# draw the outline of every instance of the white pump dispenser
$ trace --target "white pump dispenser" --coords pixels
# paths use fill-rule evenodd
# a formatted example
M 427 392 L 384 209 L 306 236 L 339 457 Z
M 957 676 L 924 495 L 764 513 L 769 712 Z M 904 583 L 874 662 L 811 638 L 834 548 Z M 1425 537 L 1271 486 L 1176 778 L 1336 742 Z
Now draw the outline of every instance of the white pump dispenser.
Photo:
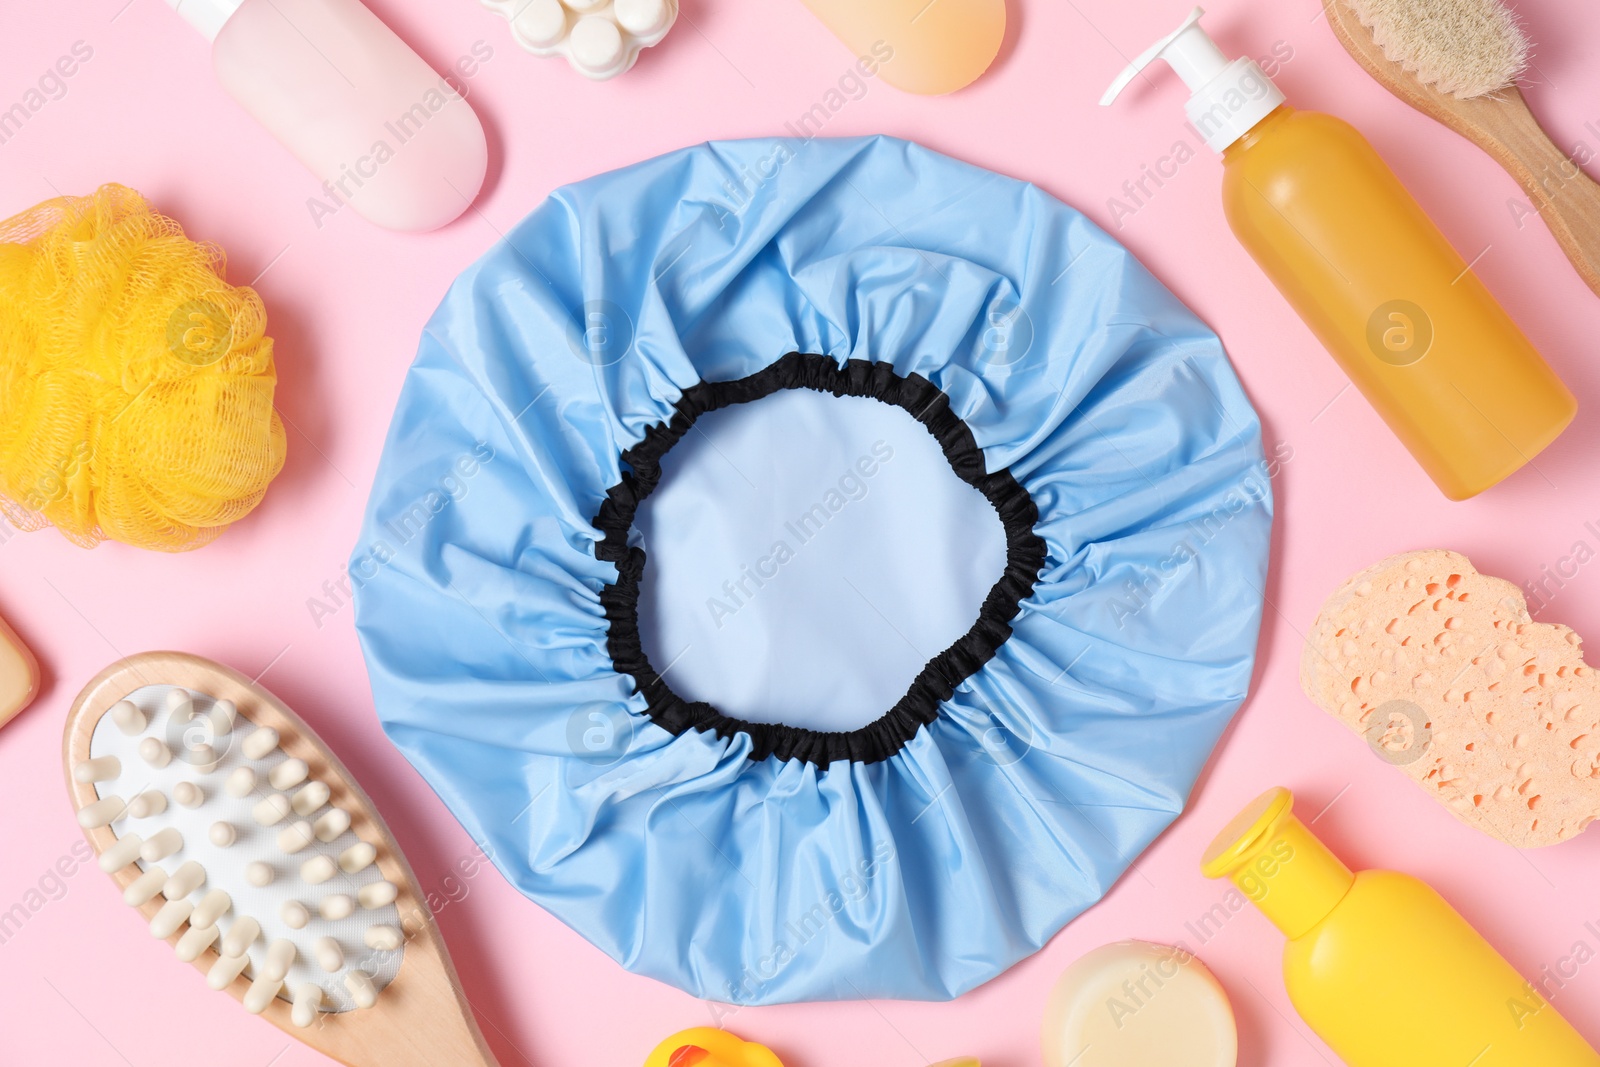
M 1128 84 L 1156 59 L 1165 60 L 1191 90 L 1185 114 L 1208 146 L 1220 153 L 1286 100 L 1256 62 L 1244 57 L 1229 62 L 1199 24 L 1204 9 L 1196 6 L 1177 29 L 1156 42 L 1122 71 L 1100 100 L 1101 107 L 1110 105 Z

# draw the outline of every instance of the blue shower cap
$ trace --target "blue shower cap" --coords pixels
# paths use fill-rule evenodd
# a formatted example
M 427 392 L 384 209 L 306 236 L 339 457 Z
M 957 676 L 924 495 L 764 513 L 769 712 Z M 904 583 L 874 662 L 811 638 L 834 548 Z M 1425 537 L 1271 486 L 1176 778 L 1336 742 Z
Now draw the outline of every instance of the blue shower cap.
M 758 140 L 700 145 L 562 188 L 458 278 L 427 327 L 393 419 L 350 572 L 376 706 L 386 731 L 515 886 L 624 966 L 710 1000 L 747 1004 L 833 999 L 953 997 L 1005 971 L 1098 899 L 1175 816 L 1250 683 L 1273 509 L 1258 420 L 1214 335 L 1100 228 L 1038 189 L 892 138 L 841 140 Z M 679 696 L 649 660 L 638 617 L 648 544 L 634 520 L 662 476 L 662 460 L 707 414 L 794 391 L 897 408 L 927 431 L 956 476 L 987 500 L 1004 531 L 1004 567 L 968 631 L 928 660 L 895 705 L 857 730 L 817 730 Z

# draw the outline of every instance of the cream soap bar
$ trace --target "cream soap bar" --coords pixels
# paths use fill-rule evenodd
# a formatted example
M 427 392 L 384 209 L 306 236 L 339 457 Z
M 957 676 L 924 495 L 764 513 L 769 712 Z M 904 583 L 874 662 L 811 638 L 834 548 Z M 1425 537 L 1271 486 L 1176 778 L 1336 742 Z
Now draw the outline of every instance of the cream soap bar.
M 1196 957 L 1180 948 L 1140 941 L 1122 941 L 1093 950 L 1068 967 L 1059 980 L 1048 1003 L 1042 1031 L 1043 1056 L 1046 1067 L 1235 1067 L 1237 1056 L 1236 1026 L 1227 996 L 1212 973 Z

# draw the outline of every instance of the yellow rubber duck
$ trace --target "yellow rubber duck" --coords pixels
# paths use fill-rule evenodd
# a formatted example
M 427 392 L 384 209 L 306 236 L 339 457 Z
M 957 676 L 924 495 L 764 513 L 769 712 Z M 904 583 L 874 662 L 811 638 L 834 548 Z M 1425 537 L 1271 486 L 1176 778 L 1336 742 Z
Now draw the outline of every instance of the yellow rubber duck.
M 745 1042 L 724 1030 L 704 1027 L 682 1031 L 663 1041 L 649 1056 L 643 1067 L 783 1067 L 782 1063 L 767 1047 L 751 1042 Z M 977 1059 L 969 1057 L 944 1060 L 930 1067 L 982 1067 Z

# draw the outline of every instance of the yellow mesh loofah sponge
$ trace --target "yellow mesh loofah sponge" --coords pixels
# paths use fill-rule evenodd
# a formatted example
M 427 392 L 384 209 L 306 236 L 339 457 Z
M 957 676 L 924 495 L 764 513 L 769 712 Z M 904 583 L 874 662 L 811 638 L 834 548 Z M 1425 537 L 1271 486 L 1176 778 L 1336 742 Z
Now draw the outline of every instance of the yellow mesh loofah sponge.
M 230 286 L 221 278 L 222 250 L 188 240 L 178 223 L 155 212 L 138 192 L 110 183 L 87 197 L 57 197 L 0 224 L 0 514 L 24 531 L 53 524 L 73 542 L 90 548 L 107 538 L 150 549 L 181 551 L 203 546 L 256 506 L 285 461 L 286 435 L 272 403 L 276 379 L 264 308 L 254 289 Z

